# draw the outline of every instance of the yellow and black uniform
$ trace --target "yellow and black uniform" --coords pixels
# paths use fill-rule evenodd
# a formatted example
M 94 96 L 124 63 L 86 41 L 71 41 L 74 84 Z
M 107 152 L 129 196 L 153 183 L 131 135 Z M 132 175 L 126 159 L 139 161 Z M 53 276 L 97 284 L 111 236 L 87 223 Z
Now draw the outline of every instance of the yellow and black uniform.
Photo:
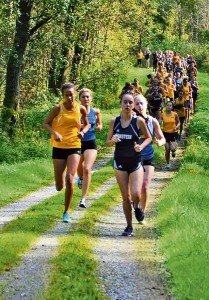
M 162 111 L 162 120 L 163 126 L 162 130 L 167 143 L 168 142 L 175 141 L 177 139 L 178 135 L 178 133 L 176 129 L 176 119 L 177 113 L 172 111 L 168 114 L 164 111 L 163 113 Z
M 137 55 L 137 59 L 142 59 L 144 57 L 143 52 L 139 51 L 138 50 L 136 57 Z
M 71 154 L 75 153 L 80 154 L 81 143 L 81 139 L 78 136 L 78 132 L 80 131 L 81 125 L 80 119 L 81 119 L 80 107 L 76 102 L 75 105 L 71 110 L 67 110 L 64 105 L 62 100 L 59 104 L 60 108 L 60 112 L 58 114 L 53 120 L 52 124 L 52 128 L 61 135 L 62 135 L 62 141 L 56 141 L 53 136 L 52 134 L 51 139 L 51 144 L 53 148 L 53 158 L 58 158 L 65 159 Z M 60 154 L 62 151 L 63 155 L 57 155 Z
M 166 84 L 167 88 L 167 90 L 166 97 L 170 99 L 172 102 L 174 98 L 174 88 L 175 90 L 174 84 Z
M 182 99 L 176 98 L 173 104 L 174 110 L 178 115 L 179 117 L 180 118 L 184 117 L 185 119 L 185 101 L 182 97 Z
M 142 65 L 142 60 L 144 56 L 142 51 L 138 51 L 136 55 L 137 59 L 137 65 L 140 66 Z
M 190 104 L 191 90 L 191 86 L 187 83 L 185 86 L 183 83 L 182 88 L 183 94 L 183 98 L 185 101 L 185 108 L 190 108 Z

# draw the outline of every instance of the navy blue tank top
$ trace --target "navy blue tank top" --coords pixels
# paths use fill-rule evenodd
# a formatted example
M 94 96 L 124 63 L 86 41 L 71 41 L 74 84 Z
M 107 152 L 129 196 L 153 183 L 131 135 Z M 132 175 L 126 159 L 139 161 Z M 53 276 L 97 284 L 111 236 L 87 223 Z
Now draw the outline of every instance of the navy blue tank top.
M 133 157 L 140 156 L 140 153 L 135 151 L 134 146 L 135 142 L 139 143 L 139 136 L 141 135 L 141 131 L 138 129 L 137 124 L 137 117 L 132 117 L 130 124 L 126 127 L 124 129 L 121 125 L 121 121 L 120 123 L 121 118 L 119 115 L 115 120 L 114 125 L 113 134 L 117 134 L 121 140 L 122 141 L 115 143 L 115 148 L 114 157 Z

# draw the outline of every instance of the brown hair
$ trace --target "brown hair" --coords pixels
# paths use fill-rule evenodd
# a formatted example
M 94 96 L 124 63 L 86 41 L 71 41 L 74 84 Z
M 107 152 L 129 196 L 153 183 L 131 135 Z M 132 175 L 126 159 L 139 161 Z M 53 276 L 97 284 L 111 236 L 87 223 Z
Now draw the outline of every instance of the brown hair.
M 61 88 L 62 95 L 65 89 L 69 89 L 73 88 L 75 92 L 76 90 L 76 88 L 74 84 L 70 82 L 66 83 L 64 83 Z

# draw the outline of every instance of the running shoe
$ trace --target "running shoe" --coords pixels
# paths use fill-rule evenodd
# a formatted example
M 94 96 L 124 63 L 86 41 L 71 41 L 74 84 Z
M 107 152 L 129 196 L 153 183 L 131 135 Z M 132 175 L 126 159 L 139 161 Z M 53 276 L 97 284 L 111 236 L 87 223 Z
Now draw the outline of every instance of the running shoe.
M 144 220 L 144 213 L 142 209 L 138 207 L 139 208 L 135 208 L 135 216 L 138 222 L 140 222 Z
M 167 169 L 165 170 L 170 170 L 170 164 L 167 164 L 165 168 Z
M 81 199 L 79 205 L 79 207 L 83 208 L 87 208 L 86 207 L 85 199 Z
M 172 152 L 172 157 L 174 158 L 176 155 L 176 150 L 170 152 Z
M 133 234 L 133 230 L 132 226 L 127 226 L 124 231 L 123 230 L 122 236 L 132 236 Z
M 79 178 L 78 177 L 77 184 L 79 189 L 82 189 L 83 179 Z
M 70 216 L 68 212 L 64 212 L 63 215 L 63 222 L 65 223 L 69 223 L 71 220 Z

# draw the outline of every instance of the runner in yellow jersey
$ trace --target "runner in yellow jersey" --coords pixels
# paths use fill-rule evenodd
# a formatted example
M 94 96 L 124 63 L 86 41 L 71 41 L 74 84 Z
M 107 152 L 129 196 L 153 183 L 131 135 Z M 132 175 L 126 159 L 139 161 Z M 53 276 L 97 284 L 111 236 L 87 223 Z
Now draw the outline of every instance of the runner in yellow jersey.
M 54 107 L 46 118 L 43 125 L 46 130 L 51 134 L 51 146 L 53 147 L 52 154 L 54 169 L 56 188 L 59 192 L 64 186 L 64 179 L 66 184 L 65 195 L 65 207 L 63 215 L 63 222 L 70 223 L 70 216 L 68 211 L 69 209 L 73 194 L 74 186 L 74 178 L 79 164 L 81 149 L 81 139 L 88 130 L 89 128 L 87 117 L 86 108 L 78 104 L 75 100 L 76 90 L 74 84 L 70 83 L 65 83 L 62 88 L 63 101 Z M 83 124 L 83 128 L 81 131 L 81 119 Z
M 166 98 L 170 100 L 171 101 L 175 100 L 174 99 L 174 95 L 175 89 L 176 89 L 174 84 L 172 83 L 172 79 L 170 77 L 166 77 L 165 82 L 164 80 L 167 89 Z
M 142 60 L 144 56 L 144 55 L 141 49 L 139 49 L 136 55 L 137 59 L 137 66 L 140 67 L 142 66 Z
M 166 104 L 165 109 L 162 114 L 162 119 L 163 129 L 162 129 L 164 136 L 166 140 L 165 149 L 165 157 L 167 165 L 166 164 L 166 169 L 170 169 L 170 152 L 172 152 L 172 157 L 175 157 L 175 152 L 177 147 L 177 143 L 176 141 L 178 137 L 178 129 L 180 125 L 179 117 L 178 116 L 176 112 L 172 111 L 173 107 L 172 101 L 168 101 Z
M 183 98 L 185 101 L 185 123 L 188 124 L 190 115 L 191 102 L 192 96 L 192 91 L 190 83 L 188 83 L 188 79 L 184 77 L 183 82 L 181 89 L 183 92 Z
M 179 134 L 179 140 L 180 140 L 183 128 L 183 126 L 185 119 L 185 101 L 183 97 L 183 92 L 181 89 L 178 94 L 178 98 L 175 99 L 173 103 L 173 106 L 174 110 L 178 115 L 180 121 Z

